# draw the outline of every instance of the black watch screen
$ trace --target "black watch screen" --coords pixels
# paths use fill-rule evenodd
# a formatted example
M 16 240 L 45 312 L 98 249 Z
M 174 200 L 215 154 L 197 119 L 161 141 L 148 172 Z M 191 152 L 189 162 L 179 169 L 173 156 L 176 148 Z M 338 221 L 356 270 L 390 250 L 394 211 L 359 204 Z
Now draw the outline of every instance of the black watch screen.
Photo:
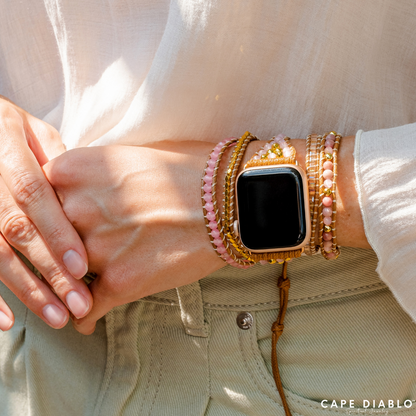
M 305 213 L 305 202 L 302 176 L 296 168 L 274 166 L 269 168 L 247 170 L 240 175 L 237 182 L 237 198 L 240 239 L 247 248 L 253 250 L 269 250 L 296 247 L 305 240 L 307 231 Z

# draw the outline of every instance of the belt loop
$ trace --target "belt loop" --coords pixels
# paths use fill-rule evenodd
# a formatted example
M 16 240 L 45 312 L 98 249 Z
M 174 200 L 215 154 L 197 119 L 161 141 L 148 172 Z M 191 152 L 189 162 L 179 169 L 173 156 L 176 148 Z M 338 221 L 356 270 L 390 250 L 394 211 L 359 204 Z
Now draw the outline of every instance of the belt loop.
M 204 319 L 204 313 L 202 295 L 201 287 L 199 281 L 180 287 L 176 288 L 181 312 L 181 318 L 185 328 L 185 332 L 189 335 L 200 337 L 208 337 L 208 329 Z

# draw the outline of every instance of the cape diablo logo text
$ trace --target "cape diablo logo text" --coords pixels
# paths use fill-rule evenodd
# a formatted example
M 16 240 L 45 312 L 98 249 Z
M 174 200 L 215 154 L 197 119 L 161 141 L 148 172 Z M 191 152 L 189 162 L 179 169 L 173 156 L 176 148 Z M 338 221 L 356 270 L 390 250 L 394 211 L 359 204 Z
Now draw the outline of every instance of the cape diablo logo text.
M 411 408 L 413 404 L 413 401 L 408 399 L 401 404 L 399 400 L 389 400 L 385 401 L 381 400 L 363 400 L 360 406 L 357 402 L 357 407 L 365 409 L 371 408 L 372 409 L 405 408 Z M 341 400 L 339 403 L 335 400 L 329 400 L 325 399 L 321 401 L 321 408 L 343 408 L 348 409 L 355 408 L 354 400 Z

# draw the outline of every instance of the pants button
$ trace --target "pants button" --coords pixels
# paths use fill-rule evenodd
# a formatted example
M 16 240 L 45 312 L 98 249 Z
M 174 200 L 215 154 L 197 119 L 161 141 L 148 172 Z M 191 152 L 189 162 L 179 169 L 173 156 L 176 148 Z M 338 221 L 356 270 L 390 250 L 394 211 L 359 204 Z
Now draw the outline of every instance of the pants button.
M 253 323 L 253 316 L 248 312 L 242 312 L 238 314 L 237 319 L 237 324 L 241 330 L 242 329 L 245 330 L 250 329 Z

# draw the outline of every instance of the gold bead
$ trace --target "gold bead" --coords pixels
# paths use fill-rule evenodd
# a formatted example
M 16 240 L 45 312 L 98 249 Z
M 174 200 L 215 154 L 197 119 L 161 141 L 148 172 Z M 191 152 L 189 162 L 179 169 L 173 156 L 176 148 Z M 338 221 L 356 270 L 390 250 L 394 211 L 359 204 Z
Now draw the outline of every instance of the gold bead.
M 324 191 L 324 193 L 326 196 L 330 196 L 332 194 L 332 190 L 330 188 L 326 188 Z
M 337 133 L 334 131 L 332 131 L 328 134 L 334 134 L 332 135 L 337 136 Z
M 332 230 L 333 229 L 329 226 L 325 225 L 324 228 L 324 232 L 331 232 Z
M 280 149 L 275 152 L 275 153 L 278 157 L 282 157 L 283 155 L 282 151 Z
M 329 153 L 327 153 L 326 152 L 325 157 L 327 160 L 332 160 L 333 159 L 333 155 Z

